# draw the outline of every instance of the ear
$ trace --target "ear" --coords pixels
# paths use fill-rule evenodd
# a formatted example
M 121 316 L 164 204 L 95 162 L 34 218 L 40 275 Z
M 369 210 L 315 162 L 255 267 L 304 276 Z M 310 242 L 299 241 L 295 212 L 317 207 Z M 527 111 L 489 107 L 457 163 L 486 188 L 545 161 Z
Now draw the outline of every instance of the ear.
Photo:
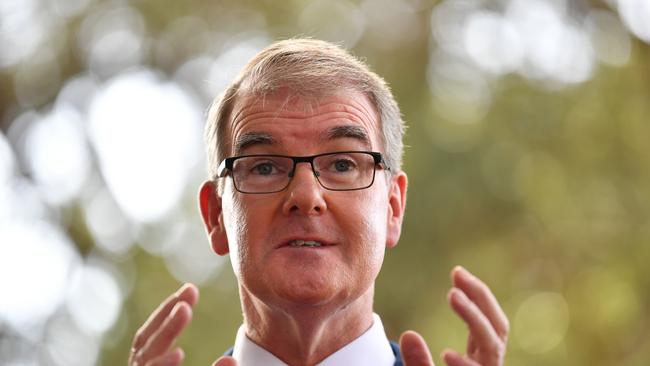
M 386 244 L 387 248 L 392 248 L 396 246 L 400 238 L 402 225 L 405 210 L 407 183 L 407 174 L 401 171 L 390 178 L 390 187 L 389 200 Z
M 199 193 L 199 207 L 210 243 L 213 251 L 219 255 L 226 255 L 229 251 L 228 241 L 223 221 L 222 208 L 222 198 L 218 195 L 216 185 L 211 181 L 206 181 L 201 185 Z

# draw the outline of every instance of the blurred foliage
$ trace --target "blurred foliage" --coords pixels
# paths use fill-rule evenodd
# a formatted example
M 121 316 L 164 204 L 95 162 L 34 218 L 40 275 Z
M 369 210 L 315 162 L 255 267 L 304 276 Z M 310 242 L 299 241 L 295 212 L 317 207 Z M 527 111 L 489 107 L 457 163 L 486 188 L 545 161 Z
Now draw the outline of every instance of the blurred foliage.
M 365 30 L 354 41 L 328 38 L 327 28 L 305 20 L 304 10 L 313 5 L 306 1 L 209 1 L 136 0 L 111 2 L 92 1 L 82 12 L 62 20 L 56 39 L 57 77 L 38 77 L 48 73 L 27 61 L 0 69 L 0 106 L 3 132 L 7 133 L 16 117 L 25 111 L 47 109 L 66 80 L 85 71 L 102 81 L 134 65 L 104 72 L 91 69 L 78 44 L 84 21 L 112 4 L 128 4 L 142 14 L 145 41 L 140 63 L 170 76 L 187 59 L 203 52 L 217 56 L 239 40 L 258 34 L 270 40 L 309 34 L 344 43 L 390 83 L 409 126 L 404 170 L 409 174 L 408 204 L 402 239 L 397 248 L 389 251 L 377 284 L 375 307 L 393 340 L 407 328 L 422 332 L 440 363 L 437 353 L 445 347 L 464 348 L 467 331 L 446 304 L 450 269 L 461 263 L 490 285 L 509 317 L 512 326 L 507 363 L 513 365 L 647 365 L 650 358 L 650 135 L 650 46 L 632 37 L 629 61 L 620 67 L 599 65 L 589 80 L 575 85 L 548 87 L 511 73 L 490 83 L 491 105 L 480 121 L 454 120 L 437 108 L 426 80 L 431 51 L 437 47 L 430 33 L 430 14 L 436 3 L 412 0 L 398 3 L 414 13 L 407 40 L 396 36 L 389 17 L 366 17 Z M 180 285 L 161 257 L 135 245 L 126 258 L 106 257 L 122 272 L 133 276 L 132 288 L 115 325 L 103 337 L 98 365 L 125 364 L 133 334 L 159 302 Z M 232 345 L 241 317 L 236 282 L 226 261 L 202 286 L 194 321 L 180 341 L 190 365 L 208 364 Z M 77 203 L 61 208 L 66 230 L 84 255 L 99 255 Z M 181 211 L 196 221 L 194 187 L 190 187 Z M 578 9 L 606 8 L 606 3 L 581 1 Z M 26 76 L 35 94 L 14 87 Z M 367 1 L 360 9 L 387 7 L 386 2 Z M 0 341 L 6 336 L 0 327 Z

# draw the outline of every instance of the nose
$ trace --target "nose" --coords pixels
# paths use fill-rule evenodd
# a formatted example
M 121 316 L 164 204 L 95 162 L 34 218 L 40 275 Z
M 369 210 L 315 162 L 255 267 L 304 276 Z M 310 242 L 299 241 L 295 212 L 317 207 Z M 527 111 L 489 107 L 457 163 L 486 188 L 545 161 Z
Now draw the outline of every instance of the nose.
M 298 213 L 305 215 L 320 215 L 327 209 L 327 205 L 323 196 L 323 189 L 318 181 L 312 168 L 310 163 L 296 164 L 293 176 L 289 185 L 286 190 L 286 198 L 283 207 L 283 213 L 287 214 Z

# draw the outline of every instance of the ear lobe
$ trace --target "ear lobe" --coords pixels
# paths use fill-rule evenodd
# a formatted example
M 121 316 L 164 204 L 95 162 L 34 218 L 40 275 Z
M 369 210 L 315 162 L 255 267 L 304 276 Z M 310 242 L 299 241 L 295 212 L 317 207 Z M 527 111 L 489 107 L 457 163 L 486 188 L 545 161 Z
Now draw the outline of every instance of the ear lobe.
M 222 199 L 217 193 L 215 184 L 211 181 L 206 181 L 201 185 L 199 193 L 199 207 L 206 231 L 213 251 L 219 255 L 226 255 L 229 251 L 228 240 L 223 222 L 222 209 Z
M 386 244 L 387 248 L 392 248 L 396 246 L 401 235 L 401 230 L 405 209 L 407 185 L 407 175 L 402 171 L 391 178 L 390 183 L 391 184 L 389 196 L 389 200 Z

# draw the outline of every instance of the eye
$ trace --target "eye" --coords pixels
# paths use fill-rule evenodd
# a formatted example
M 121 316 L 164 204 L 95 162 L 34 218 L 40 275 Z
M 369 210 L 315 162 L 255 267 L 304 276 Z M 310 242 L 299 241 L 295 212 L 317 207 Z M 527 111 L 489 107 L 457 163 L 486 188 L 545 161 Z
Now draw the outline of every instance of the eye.
M 334 161 L 332 165 L 333 169 L 337 172 L 347 172 L 355 168 L 355 165 L 353 161 L 345 159 L 338 159 Z
M 264 175 L 270 175 L 276 172 L 278 170 L 277 169 L 272 163 L 268 162 L 264 162 L 262 163 L 256 164 L 252 169 L 253 174 Z

